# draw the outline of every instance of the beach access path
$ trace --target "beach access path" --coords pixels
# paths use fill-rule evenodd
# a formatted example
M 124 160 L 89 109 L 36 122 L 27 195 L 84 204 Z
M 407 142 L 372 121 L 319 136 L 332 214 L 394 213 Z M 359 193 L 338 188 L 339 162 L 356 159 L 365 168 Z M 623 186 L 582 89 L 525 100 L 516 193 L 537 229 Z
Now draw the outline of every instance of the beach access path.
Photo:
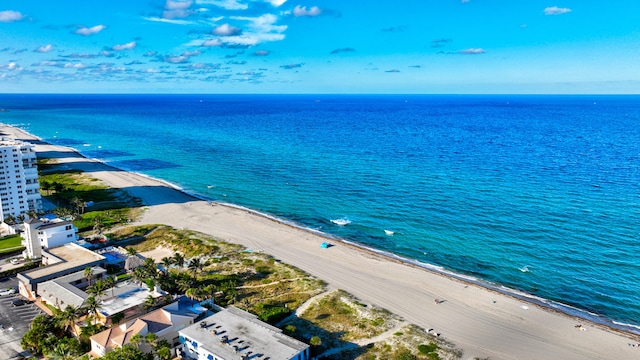
M 180 229 L 192 229 L 226 241 L 241 244 L 255 251 L 263 251 L 286 263 L 293 265 L 327 282 L 331 288 L 339 288 L 351 293 L 362 301 L 384 308 L 425 329 L 432 328 L 464 351 L 462 359 L 485 358 L 500 359 L 640 359 L 640 348 L 629 345 L 640 343 L 640 337 L 608 328 L 562 314 L 504 295 L 371 252 L 300 229 L 239 208 L 198 200 L 157 180 L 115 169 L 96 161 L 84 158 L 71 149 L 37 142 L 38 157 L 56 157 L 63 166 L 87 172 L 89 176 L 102 180 L 109 186 L 122 189 L 142 199 L 147 208 L 137 224 L 165 224 Z M 33 136 L 20 130 L 1 125 L 0 132 L 28 141 L 35 140 Z M 320 248 L 320 244 L 327 241 L 335 245 L 327 249 Z M 439 304 L 434 299 L 443 299 Z

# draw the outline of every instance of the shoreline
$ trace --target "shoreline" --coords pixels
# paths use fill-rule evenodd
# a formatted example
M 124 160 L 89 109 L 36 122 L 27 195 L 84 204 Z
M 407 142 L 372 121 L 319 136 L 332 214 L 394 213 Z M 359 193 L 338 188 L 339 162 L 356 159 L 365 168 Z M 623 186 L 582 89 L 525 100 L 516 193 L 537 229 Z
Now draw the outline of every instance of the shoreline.
M 99 159 L 87 157 L 79 150 L 68 146 L 54 145 L 24 130 L 10 125 L 2 124 L 20 132 L 28 138 L 32 137 L 48 145 L 66 149 L 89 161 L 99 163 L 114 170 L 128 173 L 160 183 L 197 201 L 202 201 L 246 212 L 250 214 L 268 219 L 272 221 L 320 236 L 332 241 L 339 242 L 344 245 L 351 246 L 362 251 L 410 266 L 414 266 L 427 271 L 465 283 L 474 285 L 542 307 L 550 311 L 555 311 L 561 314 L 574 317 L 580 320 L 589 321 L 615 331 L 628 332 L 635 335 L 640 335 L 640 325 L 621 323 L 616 323 L 616 320 L 561 302 L 540 297 L 518 289 L 510 288 L 500 284 L 494 283 L 469 275 L 460 274 L 438 265 L 423 262 L 398 255 L 388 251 L 378 249 L 350 240 L 340 238 L 331 234 L 316 230 L 279 217 L 240 205 L 214 200 L 196 193 L 190 192 L 179 186 L 168 181 L 141 173 L 113 166 Z
M 272 232 L 290 234 L 292 231 L 284 231 L 279 228 L 283 225 L 291 229 L 296 236 L 317 241 L 316 237 L 338 242 L 339 248 L 349 248 L 350 255 L 354 252 L 365 258 L 372 258 L 374 262 L 383 263 L 382 265 L 390 265 L 385 263 L 396 263 L 401 269 L 408 268 L 431 274 L 445 280 L 443 287 L 457 286 L 462 283 L 464 289 L 473 287 L 488 294 L 490 298 L 499 298 L 500 304 L 504 301 L 519 303 L 524 302 L 528 305 L 533 305 L 543 312 L 565 318 L 572 323 L 576 321 L 588 321 L 593 329 L 599 328 L 606 333 L 620 335 L 625 338 L 637 340 L 638 333 L 619 324 L 615 324 L 613 320 L 605 319 L 612 323 L 606 323 L 603 318 L 597 315 L 591 319 L 587 317 L 585 311 L 568 305 L 541 298 L 513 289 L 494 284 L 469 276 L 454 273 L 438 266 L 409 259 L 384 251 L 368 247 L 351 241 L 338 238 L 276 217 L 271 215 L 237 205 L 214 201 L 192 194 L 177 186 L 168 182 L 145 175 L 120 169 L 95 159 L 88 158 L 75 149 L 68 147 L 49 144 L 21 129 L 2 124 L 3 128 L 11 129 L 22 136 L 16 136 L 26 141 L 33 140 L 39 140 L 42 144 L 35 147 L 48 147 L 54 151 L 62 149 L 67 153 L 77 162 L 79 156 L 84 160 L 77 164 L 78 170 L 86 172 L 87 166 L 97 173 L 89 176 L 99 175 L 97 171 L 109 173 L 106 180 L 100 176 L 94 176 L 104 181 L 110 186 L 126 190 L 133 184 L 143 183 L 152 190 L 164 192 L 151 194 L 148 189 L 137 195 L 135 191 L 131 194 L 141 198 L 150 209 L 149 213 L 145 212 L 143 219 L 140 223 L 156 223 L 151 220 L 159 218 L 169 219 L 167 215 L 172 216 L 169 222 L 190 224 L 189 217 L 196 217 L 195 222 L 191 222 L 192 226 L 176 226 L 172 224 L 166 224 L 179 228 L 194 228 L 200 220 L 210 217 L 203 205 L 209 208 L 215 213 L 219 210 L 237 218 L 236 212 L 241 212 L 245 214 L 242 220 L 259 222 L 268 227 L 279 227 Z M 509 355 L 510 351 L 497 351 L 488 346 L 463 340 L 457 339 L 457 336 L 453 336 L 449 339 L 466 351 L 470 348 L 474 348 L 474 356 L 488 356 L 500 358 L 529 358 L 529 356 Z M 222 232 L 222 236 L 209 228 L 210 232 L 194 229 L 228 241 L 239 243 L 246 246 L 254 242 L 258 244 L 266 244 L 258 239 L 241 239 L 237 242 L 227 238 L 238 239 L 238 234 L 234 234 Z M 171 213 L 177 210 L 191 210 L 187 217 L 181 219 Z M 264 250 L 264 251 L 278 258 L 276 248 L 266 240 L 267 244 L 274 251 Z M 160 197 L 164 201 L 157 202 L 147 205 L 148 198 Z M 424 323 L 417 322 L 404 314 L 399 314 L 411 322 L 427 328 Z M 333 285 L 331 280 L 303 268 L 307 272 L 324 280 Z M 610 351 L 602 350 L 597 352 L 604 356 L 595 358 L 606 358 Z M 168 194 L 166 190 L 179 193 L 179 196 L 169 196 L 165 199 Z M 245 225 L 253 225 L 236 219 L 241 228 Z M 313 252 L 320 250 L 327 254 L 335 249 L 318 249 Z M 523 310 L 534 310 L 520 304 L 519 308 Z M 584 313 L 574 314 L 570 313 L 571 308 Z M 181 197 L 180 202 L 172 202 L 171 199 Z M 459 298 L 452 297 L 448 302 L 459 300 Z M 419 272 L 416 278 L 419 282 L 422 277 Z M 626 342 L 620 344 L 622 349 L 627 346 Z M 367 302 L 376 300 L 374 295 L 374 299 L 366 298 Z M 433 291 L 426 291 L 433 294 L 439 292 Z M 310 253 L 299 252 L 301 254 L 310 255 Z M 420 283 L 413 283 L 414 288 Z M 553 305 L 563 308 L 558 310 Z M 637 356 L 638 350 L 632 352 Z M 569 352 L 569 354 L 578 355 L 577 353 Z M 595 346 L 589 342 L 590 348 Z M 626 353 L 623 358 L 631 355 Z M 249 233 L 255 238 L 255 233 Z M 572 355 L 564 358 L 574 358 Z M 254 221 L 259 217 L 261 221 Z M 295 263 L 291 265 L 301 267 Z M 344 289 L 352 293 L 351 289 Z M 186 201 L 184 197 L 192 200 Z M 553 350 L 550 354 L 556 354 Z M 116 180 L 114 175 L 118 175 Z M 286 262 L 291 264 L 291 260 Z M 354 294 L 360 298 L 359 294 Z M 493 300 L 494 305 L 497 300 Z M 378 280 L 373 278 L 369 280 Z M 513 317 L 512 313 L 509 317 Z

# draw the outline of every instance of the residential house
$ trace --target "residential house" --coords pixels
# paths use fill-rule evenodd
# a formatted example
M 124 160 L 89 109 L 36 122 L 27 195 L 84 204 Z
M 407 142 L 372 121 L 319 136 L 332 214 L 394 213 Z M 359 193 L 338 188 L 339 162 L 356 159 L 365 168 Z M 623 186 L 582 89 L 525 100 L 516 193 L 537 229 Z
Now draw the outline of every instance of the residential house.
M 103 356 L 108 352 L 114 349 L 122 347 L 130 342 L 132 337 L 137 334 L 144 338 L 149 333 L 153 333 L 157 336 L 158 340 L 166 340 L 174 346 L 179 345 L 178 331 L 194 323 L 197 318 L 206 314 L 207 310 L 198 303 L 183 296 L 176 301 L 164 307 L 119 325 L 114 325 L 109 329 L 94 335 L 90 338 L 91 344 L 91 355 L 95 357 L 99 357 Z M 140 349 L 147 352 L 151 350 L 147 344 L 141 344 Z

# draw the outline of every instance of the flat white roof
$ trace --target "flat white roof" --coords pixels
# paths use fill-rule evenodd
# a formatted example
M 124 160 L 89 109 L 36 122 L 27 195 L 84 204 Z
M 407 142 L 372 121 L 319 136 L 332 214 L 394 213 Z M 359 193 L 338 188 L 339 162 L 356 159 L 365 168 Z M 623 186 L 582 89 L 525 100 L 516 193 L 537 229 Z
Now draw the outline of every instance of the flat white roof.
M 231 306 L 184 329 L 179 332 L 185 341 L 194 342 L 201 348 L 218 357 L 226 359 L 240 359 L 244 356 L 256 357 L 260 359 L 290 359 L 306 349 L 308 345 L 281 333 L 281 330 L 261 321 L 254 315 Z
M 142 286 L 132 283 L 119 283 L 113 290 L 115 296 L 104 300 L 100 302 L 100 313 L 106 316 L 110 316 L 133 307 L 143 304 L 150 295 L 155 298 L 162 297 L 161 293 L 148 289 L 146 285 L 142 284 Z M 111 296 L 111 289 L 107 289 L 105 297 Z
M 58 277 L 70 273 L 72 269 L 80 270 L 87 266 L 92 266 L 104 261 L 105 257 L 85 248 L 73 243 L 69 243 L 61 246 L 43 251 L 43 254 L 49 254 L 61 261 L 59 262 L 20 273 L 21 276 L 32 281 L 29 283 L 36 283 Z

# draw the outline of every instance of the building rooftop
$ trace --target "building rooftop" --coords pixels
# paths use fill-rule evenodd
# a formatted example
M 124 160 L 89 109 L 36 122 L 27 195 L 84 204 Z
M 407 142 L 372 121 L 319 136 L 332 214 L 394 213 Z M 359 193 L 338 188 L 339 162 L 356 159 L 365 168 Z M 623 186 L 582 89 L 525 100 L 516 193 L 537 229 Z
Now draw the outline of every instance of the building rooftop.
M 72 225 L 72 223 L 68 221 L 64 220 L 60 220 L 56 221 L 52 221 L 47 221 L 42 223 L 44 224 L 40 226 L 36 229 L 41 230 L 45 230 L 49 228 L 53 228 L 61 226 L 70 225 Z
M 23 141 L 12 138 L 6 137 L 0 137 L 0 147 L 5 146 L 14 146 L 18 145 L 21 146 L 26 145 L 30 145 L 32 144 Z
M 38 294 L 50 302 L 50 298 L 56 298 L 60 303 L 57 305 L 63 308 L 69 305 L 80 307 L 89 296 L 87 293 L 76 287 L 72 283 L 76 281 L 85 279 L 84 271 L 79 271 L 56 279 L 44 282 L 38 285 Z M 100 267 L 94 267 L 93 272 L 94 276 L 106 273 L 106 270 Z
M 20 273 L 20 276 L 32 283 L 37 283 L 61 276 L 69 273 L 76 269 L 82 269 L 87 266 L 92 266 L 104 261 L 105 257 L 85 248 L 73 243 L 69 243 L 61 246 L 43 251 L 43 257 L 47 257 L 51 261 L 49 265 L 41 267 Z
M 185 316 L 194 320 L 201 312 L 185 312 L 184 310 L 197 308 L 198 303 L 184 297 L 181 297 L 175 302 L 162 308 L 149 313 L 120 325 L 115 325 L 108 329 L 91 337 L 91 340 L 105 347 L 110 351 L 115 347 L 121 347 L 130 341 L 130 338 L 134 335 L 141 332 L 146 329 L 146 333 L 157 333 L 174 326 L 173 320 L 177 317 Z M 207 309 L 200 307 L 203 311 L 207 312 Z
M 163 294 L 157 291 L 149 289 L 146 285 L 127 281 L 123 283 L 120 283 L 115 287 L 106 291 L 106 296 L 111 298 L 104 300 L 100 303 L 100 313 L 106 316 L 111 316 L 117 313 L 131 308 L 135 306 L 143 304 L 149 296 L 151 296 L 156 299 L 162 296 Z M 110 294 L 113 290 L 113 296 Z
M 307 348 L 306 344 L 283 334 L 281 330 L 258 320 L 256 316 L 234 307 L 229 307 L 205 319 L 180 331 L 181 341 L 188 341 L 199 348 L 204 349 L 210 353 L 225 359 L 234 359 L 257 358 L 262 360 L 273 359 L 290 359 Z

